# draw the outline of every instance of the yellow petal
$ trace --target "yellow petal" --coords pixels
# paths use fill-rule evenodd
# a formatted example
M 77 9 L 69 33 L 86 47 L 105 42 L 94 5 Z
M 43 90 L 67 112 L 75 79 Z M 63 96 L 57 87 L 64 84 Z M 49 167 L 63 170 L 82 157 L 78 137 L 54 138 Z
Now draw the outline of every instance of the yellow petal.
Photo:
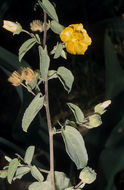
M 60 37 L 63 42 L 67 42 L 67 41 L 71 40 L 73 32 L 73 29 L 70 27 L 65 28 L 62 32 L 61 31 Z
M 83 25 L 81 24 L 70 24 L 72 25 L 68 25 L 73 28 L 74 31 L 80 31 L 84 30 L 83 27 Z
M 80 41 L 76 43 L 75 44 L 75 48 L 76 54 L 81 55 L 83 55 L 87 49 L 88 47 L 89 46 L 81 41 Z
M 69 42 L 66 42 L 65 46 L 68 53 L 76 55 L 74 54 L 76 54 L 75 47 L 75 42 L 71 41 L 67 41 Z

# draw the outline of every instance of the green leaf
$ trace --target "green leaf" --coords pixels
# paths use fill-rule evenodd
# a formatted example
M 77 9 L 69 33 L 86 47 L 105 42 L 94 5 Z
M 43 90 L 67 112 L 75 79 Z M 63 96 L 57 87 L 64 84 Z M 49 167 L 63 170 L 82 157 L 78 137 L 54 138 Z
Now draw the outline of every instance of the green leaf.
M 83 138 L 77 129 L 74 128 L 69 126 L 66 126 L 65 129 L 62 130 L 62 136 L 65 144 L 66 150 L 66 151 L 72 160 L 73 160 L 77 167 L 77 169 L 79 169 L 83 168 L 87 165 L 88 159 L 87 150 L 86 152 L 85 144 Z
M 65 59 L 67 59 L 67 53 L 63 50 L 62 49 L 61 56 L 62 57 Z
M 62 66 L 63 67 L 59 67 L 57 71 L 57 74 L 59 79 L 63 85 L 65 90 L 69 91 L 68 92 L 68 94 L 71 90 L 74 79 L 74 77 L 71 71 L 66 68 Z
M 8 172 L 7 177 L 9 183 L 11 184 L 13 178 L 19 164 L 19 162 L 17 158 L 16 158 L 12 160 L 11 161 L 9 164 Z
M 38 0 L 38 4 L 40 5 L 43 10 L 45 10 L 46 13 L 54 20 L 58 22 L 58 17 L 56 11 L 54 7 L 50 2 L 49 0 L 42 0 L 42 3 L 41 0 Z
M 32 166 L 31 169 L 31 173 L 32 175 L 37 181 L 42 182 L 44 179 L 43 175 L 41 173 L 37 168 L 36 166 Z
M 44 49 L 40 46 L 39 47 L 40 64 L 40 68 L 41 76 L 44 80 L 47 80 L 48 72 L 50 61 L 50 59 L 47 52 L 47 47 L 44 48 Z
M 41 93 L 38 93 L 34 98 L 27 108 L 23 116 L 22 123 L 22 127 L 25 132 L 27 132 L 29 126 L 32 121 L 43 106 L 44 102 L 44 96 L 41 96 Z
M 56 71 L 57 70 L 49 70 L 48 73 L 48 78 L 49 80 L 55 78 L 57 78 Z
M 70 180 L 66 175 L 65 173 L 61 172 L 55 171 L 55 180 L 56 190 L 61 190 L 66 188 L 70 186 L 71 186 Z M 47 181 L 51 181 L 51 177 L 50 174 L 48 174 L 47 179 Z
M 75 117 L 77 123 L 80 124 L 84 122 L 85 120 L 84 115 L 80 108 L 76 105 L 71 103 L 67 103 L 67 104 L 73 113 Z
M 30 172 L 30 168 L 28 167 L 19 167 L 18 169 L 17 167 L 16 173 L 14 179 L 15 180 L 16 179 L 20 179 L 26 174 Z
M 51 190 L 51 186 L 50 182 L 46 181 L 44 182 L 40 183 L 42 182 L 35 182 L 30 185 L 28 189 L 29 190 L 43 190 L 41 189 L 46 190 Z
M 64 26 L 60 24 L 54 20 L 52 20 L 50 24 L 51 29 L 54 33 L 59 34 L 64 30 Z
M 5 170 L 4 172 L 4 170 L 0 172 L 0 178 L 6 178 L 7 176 L 8 171 Z
M 54 58 L 55 59 L 56 59 L 61 56 L 61 55 L 63 48 L 63 44 L 62 43 L 58 43 L 55 51 Z
M 30 165 L 32 161 L 35 149 L 35 146 L 29 146 L 26 151 L 24 159 L 24 162 Z
M 36 42 L 36 39 L 34 38 L 30 38 L 32 39 L 29 39 L 23 43 L 19 50 L 19 59 L 20 63 L 23 57 L 26 53 L 28 51 L 33 47 Z

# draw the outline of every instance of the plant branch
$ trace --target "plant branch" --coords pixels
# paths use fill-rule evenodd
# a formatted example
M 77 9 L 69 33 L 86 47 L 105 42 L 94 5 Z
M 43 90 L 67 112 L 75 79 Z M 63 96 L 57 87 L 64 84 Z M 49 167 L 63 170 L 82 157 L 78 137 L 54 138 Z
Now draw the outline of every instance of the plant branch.
M 55 190 L 55 186 L 54 173 L 54 154 L 53 139 L 53 131 L 52 126 L 50 113 L 49 106 L 49 100 L 48 85 L 48 80 L 46 80 L 45 83 L 45 105 L 46 113 L 47 121 L 49 136 L 49 141 L 50 157 L 50 167 L 51 183 L 51 190 Z M 44 49 L 46 44 L 47 30 L 47 16 L 45 10 L 44 13 L 44 27 L 43 42 L 43 47 Z

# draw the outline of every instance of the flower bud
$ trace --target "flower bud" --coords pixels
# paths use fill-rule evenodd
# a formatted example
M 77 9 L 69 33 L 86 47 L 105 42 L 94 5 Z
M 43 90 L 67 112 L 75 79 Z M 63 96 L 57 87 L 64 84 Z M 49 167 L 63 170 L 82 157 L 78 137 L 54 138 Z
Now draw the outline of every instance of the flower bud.
M 89 167 L 85 167 L 80 173 L 79 178 L 81 179 L 83 183 L 89 184 L 95 181 L 96 179 L 96 172 L 90 168 Z
M 20 24 L 16 22 L 17 23 L 10 21 L 4 20 L 3 23 L 3 28 L 13 33 L 14 34 L 19 34 L 22 30 L 22 28 Z
M 98 114 L 96 113 L 90 116 L 89 117 L 89 126 L 88 124 L 87 128 L 92 128 L 100 126 L 102 123 L 101 116 Z
M 111 104 L 111 100 L 106 100 L 108 101 L 105 101 L 102 103 L 97 104 L 94 108 L 95 113 L 97 113 L 101 115 L 106 112 L 106 108 Z

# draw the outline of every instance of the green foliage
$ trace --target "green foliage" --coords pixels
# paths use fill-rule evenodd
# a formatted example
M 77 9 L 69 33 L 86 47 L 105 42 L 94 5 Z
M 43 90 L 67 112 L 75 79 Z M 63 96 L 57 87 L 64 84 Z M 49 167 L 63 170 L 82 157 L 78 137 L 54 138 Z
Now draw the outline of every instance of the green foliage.
M 66 150 L 66 151 L 72 160 L 73 160 L 77 167 L 77 169 L 79 169 L 83 168 L 87 165 L 88 159 L 87 150 L 86 152 L 85 144 L 83 138 L 77 129 L 74 128 L 69 126 L 65 126 L 65 129 L 62 130 L 62 136 L 65 144 Z
M 44 96 L 41 96 L 41 93 L 38 93 L 34 98 L 30 104 L 27 108 L 23 116 L 22 123 L 22 127 L 25 132 L 27 132 L 29 126 L 32 121 L 43 106 L 44 102 Z
M 32 166 L 31 169 L 31 173 L 32 175 L 37 181 L 42 182 L 44 179 L 43 175 L 41 173 L 37 168 L 36 166 Z
M 19 164 L 19 162 L 17 158 L 16 158 L 12 160 L 11 161 L 9 164 L 9 166 L 7 176 L 8 182 L 11 184 L 15 173 Z
M 33 47 L 36 42 L 36 38 L 31 38 L 29 39 L 21 45 L 20 49 L 19 50 L 19 61 L 21 62 L 22 59 L 25 54 Z
M 56 190 L 61 190 L 66 188 L 70 186 L 71 186 L 71 184 L 70 179 L 64 174 L 66 173 L 55 171 L 55 178 Z M 50 183 L 51 176 L 50 178 L 50 174 L 48 174 L 47 178 L 47 182 L 48 180 Z
M 57 34 L 59 34 L 64 30 L 64 26 L 63 26 L 54 20 L 52 20 L 50 24 L 50 27 L 53 32 Z
M 76 105 L 71 103 L 67 103 L 67 104 L 73 113 L 75 117 L 77 123 L 80 124 L 84 122 L 85 120 L 84 115 L 80 108 Z
M 54 7 L 50 2 L 49 0 L 42 0 L 42 3 L 41 0 L 38 0 L 38 3 L 42 8 L 51 18 L 57 22 L 58 22 L 58 17 L 56 11 Z
M 62 43 L 56 43 L 58 44 L 54 46 L 52 51 L 49 53 L 54 54 L 54 59 L 56 59 L 61 56 L 62 57 L 65 59 L 67 59 L 66 52 L 63 50 L 64 46 Z
M 39 50 L 40 64 L 40 68 L 41 76 L 43 80 L 47 80 L 48 75 L 48 71 L 50 62 L 50 59 L 47 52 L 47 47 L 44 48 L 44 49 L 40 46 L 39 45 Z
M 61 54 L 63 49 L 63 45 L 64 44 L 60 43 L 59 44 L 58 43 L 55 51 L 54 58 L 55 59 L 56 59 L 61 56 Z
M 71 90 L 74 79 L 74 77 L 71 71 L 66 68 L 61 66 L 61 68 L 60 66 L 57 70 L 57 75 L 60 81 L 64 87 L 65 90 L 68 91 L 68 94 Z
M 30 168 L 26 166 L 21 166 L 23 167 L 18 167 L 16 171 L 15 176 L 13 179 L 13 180 L 20 179 L 25 175 L 30 172 Z
M 46 181 L 41 183 L 39 182 L 35 182 L 30 185 L 28 189 L 31 190 L 37 190 L 35 189 L 39 190 L 43 189 L 46 190 L 50 190 L 51 189 L 50 182 Z
M 34 154 L 35 148 L 34 146 L 29 146 L 26 151 L 24 159 L 24 162 L 28 164 L 29 166 L 31 164 L 32 160 Z

